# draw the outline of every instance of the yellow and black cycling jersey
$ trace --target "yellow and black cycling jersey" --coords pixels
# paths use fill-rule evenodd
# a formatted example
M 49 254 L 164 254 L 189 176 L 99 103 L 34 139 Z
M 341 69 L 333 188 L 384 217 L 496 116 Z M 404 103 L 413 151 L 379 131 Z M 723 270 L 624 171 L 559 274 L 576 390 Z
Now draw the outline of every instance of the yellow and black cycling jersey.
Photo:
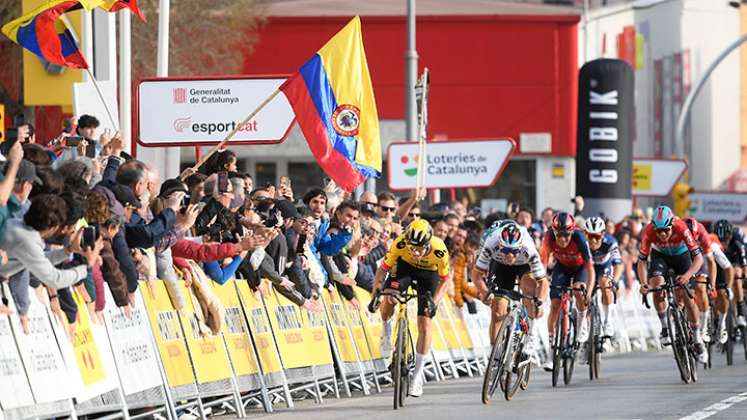
M 401 258 L 405 262 L 419 269 L 430 271 L 436 271 L 441 278 L 447 278 L 450 270 L 448 249 L 440 238 L 433 236 L 430 241 L 430 249 L 426 255 L 418 259 L 414 258 L 408 250 L 407 240 L 404 235 L 400 235 L 394 242 L 388 251 L 386 256 L 382 264 L 382 268 L 388 271 L 397 264 L 397 260 Z

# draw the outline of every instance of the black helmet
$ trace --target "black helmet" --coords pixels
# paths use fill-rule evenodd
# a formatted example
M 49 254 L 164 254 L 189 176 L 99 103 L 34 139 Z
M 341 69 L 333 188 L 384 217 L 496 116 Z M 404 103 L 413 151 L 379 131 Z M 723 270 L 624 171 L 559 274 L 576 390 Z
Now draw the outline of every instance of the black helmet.
M 716 221 L 713 225 L 713 231 L 718 237 L 720 241 L 724 242 L 728 240 L 731 236 L 733 232 L 733 226 L 728 220 L 723 219 Z

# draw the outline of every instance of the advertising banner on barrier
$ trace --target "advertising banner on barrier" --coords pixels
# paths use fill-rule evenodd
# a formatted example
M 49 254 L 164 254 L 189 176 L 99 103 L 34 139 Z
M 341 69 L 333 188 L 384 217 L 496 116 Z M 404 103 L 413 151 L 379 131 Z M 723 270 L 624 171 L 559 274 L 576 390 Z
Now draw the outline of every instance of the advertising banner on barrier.
M 94 324 L 91 317 L 96 315 L 90 313 L 82 295 L 73 289 L 72 294 L 78 309 L 77 318 L 75 324 L 63 326 L 72 333 L 71 342 L 75 363 L 82 385 L 79 391 L 74 394 L 77 402 L 85 401 L 115 389 L 119 384 L 113 357 L 104 326 L 98 323 Z M 67 343 L 60 334 L 58 338 L 66 363 L 70 362 Z
M 29 334 L 24 334 L 18 316 L 11 316 L 11 321 L 15 338 L 26 372 L 35 401 L 38 404 L 72 398 L 79 387 L 72 379 L 64 360 L 53 331 L 47 308 L 36 298 L 37 294 L 29 286 L 30 305 L 28 311 Z M 68 337 L 64 335 L 59 339 L 69 341 Z M 62 382 L 66 386 L 58 386 Z M 16 309 L 11 304 L 11 309 Z
M 174 388 L 185 385 L 194 384 L 195 380 L 181 327 L 179 323 L 177 312 L 174 310 L 163 281 L 155 281 L 153 287 L 153 294 L 142 281 L 140 285 L 141 294 L 143 298 L 155 339 L 167 378 L 169 387 Z
M 632 175 L 632 194 L 636 196 L 649 196 L 660 197 L 670 195 L 675 185 L 687 168 L 687 161 L 676 159 L 647 159 L 637 158 L 633 160 Z
M 444 299 L 446 301 L 446 306 L 449 310 L 449 315 L 451 318 L 458 334 L 459 339 L 463 348 L 466 349 L 472 349 L 474 347 L 465 322 L 462 311 L 455 305 L 451 299 Z
M 361 311 L 363 326 L 370 348 L 372 358 L 376 360 L 383 358 L 380 351 L 380 338 L 382 330 L 382 323 L 380 315 L 378 311 L 373 314 L 366 310 Z M 355 295 L 363 308 L 367 308 L 372 298 L 369 292 L 357 286 L 354 286 Z
M 234 280 L 232 279 L 226 283 L 221 285 L 211 281 L 214 292 L 223 305 L 225 310 L 225 322 L 222 330 L 232 365 L 237 376 L 254 375 L 259 373 L 259 368 L 254 355 L 247 325 L 244 318 L 240 302 L 234 284 Z
M 461 348 L 458 337 L 453 324 L 449 316 L 450 310 L 446 301 L 448 299 L 443 299 L 439 304 L 436 315 L 446 342 L 448 348 L 452 350 Z
M 129 395 L 160 386 L 162 382 L 158 364 L 157 355 L 152 342 L 150 328 L 144 302 L 141 294 L 135 293 L 135 308 L 131 310 L 131 317 L 127 317 L 122 309 L 110 303 L 107 306 L 104 312 L 104 317 L 113 351 L 114 359 L 117 366 L 124 394 Z M 106 288 L 107 302 L 114 302 L 110 290 Z
M 426 188 L 458 188 L 487 187 L 495 183 L 513 153 L 515 145 L 512 139 L 502 139 L 456 140 L 429 142 L 426 147 L 425 184 Z M 417 142 L 395 142 L 390 144 L 387 150 L 388 174 L 389 188 L 395 191 L 399 191 L 415 189 L 419 155 Z
M 265 374 L 270 374 L 280 372 L 282 367 L 278 352 L 275 343 L 269 319 L 262 302 L 252 291 L 246 281 L 235 282 L 237 292 L 249 322 L 249 327 L 253 336 L 262 369 Z
M 184 309 L 179 312 L 186 340 L 198 383 L 201 384 L 229 379 L 232 374 L 225 346 L 220 335 L 203 335 L 199 329 L 196 312 L 202 309 L 195 307 L 191 298 L 191 290 L 186 287 L 184 283 L 179 283 L 186 301 Z M 193 276 L 199 275 L 195 270 L 195 265 L 192 266 Z
M 261 103 L 271 95 L 285 81 L 286 77 L 243 77 L 233 77 L 197 79 L 160 78 L 143 80 L 138 86 L 136 108 L 137 115 L 135 131 L 139 143 L 144 146 L 178 146 L 215 144 L 222 140 Z M 251 120 L 242 126 L 232 140 L 232 144 L 256 144 L 279 143 L 285 139 L 295 119 L 295 115 L 285 95 L 277 95 Z
M 354 342 L 358 350 L 358 353 L 361 361 L 364 362 L 372 360 L 371 352 L 366 338 L 361 312 L 357 309 L 348 301 L 344 299 L 344 303 L 346 306 L 346 311 L 348 323 L 352 332 Z
M 689 195 L 691 206 L 689 210 L 690 214 L 699 220 L 706 221 L 715 221 L 721 219 L 725 219 L 734 223 L 744 223 L 747 219 L 747 193 L 709 192 L 696 192 Z
M 328 316 L 331 321 L 331 325 L 336 344 L 342 360 L 348 363 L 354 363 L 358 362 L 355 344 L 348 328 L 348 322 L 343 302 L 336 290 L 331 293 L 328 289 L 324 288 L 322 294 Z
M 19 354 L 11 328 L 10 316 L 6 315 L 0 315 L 0 406 L 6 410 L 24 406 L 33 405 L 34 401 L 24 368 L 22 359 Z

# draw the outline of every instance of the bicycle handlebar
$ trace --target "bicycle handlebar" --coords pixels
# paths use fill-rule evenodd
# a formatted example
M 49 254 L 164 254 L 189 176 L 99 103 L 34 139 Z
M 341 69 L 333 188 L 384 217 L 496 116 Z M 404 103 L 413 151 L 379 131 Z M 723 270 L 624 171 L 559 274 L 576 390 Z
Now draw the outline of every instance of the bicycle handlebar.
M 519 291 L 507 289 L 500 288 L 494 285 L 491 289 L 491 294 L 497 296 L 501 296 L 506 297 L 513 301 L 518 301 L 522 299 L 531 299 L 536 308 L 539 308 L 541 305 L 541 300 L 535 296 L 529 296 L 525 295 Z
M 642 300 L 647 309 L 651 309 L 646 297 L 647 294 L 663 291 L 673 291 L 674 289 L 681 288 L 685 291 L 689 299 L 693 299 L 693 295 L 690 289 L 685 285 L 680 285 L 673 280 L 670 282 L 666 282 L 660 286 L 655 288 L 650 288 L 646 293 L 646 294 L 642 294 Z

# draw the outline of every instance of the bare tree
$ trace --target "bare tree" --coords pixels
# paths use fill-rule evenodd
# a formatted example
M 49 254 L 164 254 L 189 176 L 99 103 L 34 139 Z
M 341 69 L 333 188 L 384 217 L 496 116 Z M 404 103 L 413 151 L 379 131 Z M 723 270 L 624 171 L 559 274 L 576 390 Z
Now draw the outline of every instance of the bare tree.
M 179 0 L 171 2 L 169 53 L 169 74 L 173 76 L 210 75 L 237 74 L 241 69 L 245 51 L 251 51 L 256 41 L 255 31 L 265 22 L 257 0 Z M 158 0 L 141 0 L 138 4 L 147 18 L 146 24 L 134 18 L 132 25 L 133 78 L 134 82 L 144 77 L 155 76 L 158 32 Z

